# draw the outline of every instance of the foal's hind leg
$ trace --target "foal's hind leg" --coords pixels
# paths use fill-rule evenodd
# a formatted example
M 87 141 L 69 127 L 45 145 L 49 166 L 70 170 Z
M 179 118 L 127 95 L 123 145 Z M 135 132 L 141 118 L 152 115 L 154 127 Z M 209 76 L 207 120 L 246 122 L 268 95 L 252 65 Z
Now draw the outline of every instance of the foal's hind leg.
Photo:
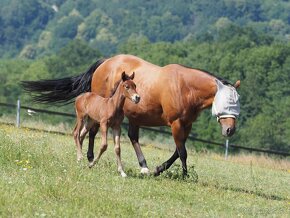
M 76 144 L 77 150 L 77 161 L 80 161 L 83 157 L 82 152 L 82 148 L 80 136 L 80 130 L 82 129 L 83 125 L 83 119 L 79 117 L 77 117 L 77 121 L 74 131 L 74 139 Z
M 91 117 L 88 117 L 83 120 L 87 119 L 85 120 L 87 121 L 83 121 L 83 123 L 84 123 L 82 128 L 80 132 L 80 139 L 81 147 L 82 147 L 84 139 L 87 133 L 88 133 L 95 123 L 92 119 L 89 118 Z
M 120 127 L 117 127 L 113 128 L 113 137 L 115 145 L 115 148 L 114 148 L 116 155 L 118 170 L 118 172 L 122 175 L 120 176 L 125 177 L 127 176 L 123 169 L 123 168 L 121 160 L 121 154 L 120 141 L 121 129 Z

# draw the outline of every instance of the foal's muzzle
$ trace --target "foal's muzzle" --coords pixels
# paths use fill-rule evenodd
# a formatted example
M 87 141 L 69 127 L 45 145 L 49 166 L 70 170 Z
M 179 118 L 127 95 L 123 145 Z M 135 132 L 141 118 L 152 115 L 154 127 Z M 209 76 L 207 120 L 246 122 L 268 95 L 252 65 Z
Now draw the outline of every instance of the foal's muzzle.
M 141 99 L 139 95 L 138 94 L 134 94 L 132 97 L 132 100 L 135 104 L 139 103 L 140 99 Z

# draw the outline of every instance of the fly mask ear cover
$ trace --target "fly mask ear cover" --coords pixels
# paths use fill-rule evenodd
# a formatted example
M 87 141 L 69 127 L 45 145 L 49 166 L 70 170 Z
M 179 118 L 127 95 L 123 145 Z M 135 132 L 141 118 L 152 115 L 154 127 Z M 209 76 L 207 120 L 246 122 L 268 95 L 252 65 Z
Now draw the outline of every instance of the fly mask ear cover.
M 230 117 L 235 118 L 239 115 L 240 111 L 239 95 L 234 87 L 229 85 L 224 85 L 221 81 L 217 80 L 216 81 L 217 86 L 217 90 L 212 106 L 212 115 L 217 117 L 217 121 L 222 118 L 226 118 Z

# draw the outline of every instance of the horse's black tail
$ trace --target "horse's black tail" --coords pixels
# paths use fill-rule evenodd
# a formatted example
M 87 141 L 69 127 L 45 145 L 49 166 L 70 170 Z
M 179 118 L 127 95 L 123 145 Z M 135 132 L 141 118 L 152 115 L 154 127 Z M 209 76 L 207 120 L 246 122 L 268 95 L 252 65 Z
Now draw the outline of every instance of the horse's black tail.
M 32 92 L 32 97 L 35 102 L 44 103 L 57 103 L 66 104 L 71 103 L 73 99 L 82 93 L 87 92 L 91 90 L 91 82 L 94 71 L 105 61 L 105 59 L 101 59 L 96 62 L 84 73 L 78 76 L 68 77 L 60 79 L 50 80 L 28 81 L 21 81 L 21 85 L 26 92 Z

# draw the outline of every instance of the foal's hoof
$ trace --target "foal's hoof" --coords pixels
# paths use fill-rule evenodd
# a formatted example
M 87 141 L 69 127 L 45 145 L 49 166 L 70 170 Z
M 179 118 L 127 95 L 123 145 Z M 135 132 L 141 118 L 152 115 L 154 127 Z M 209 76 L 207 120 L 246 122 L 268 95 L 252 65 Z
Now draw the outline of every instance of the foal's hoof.
M 142 174 L 145 175 L 143 174 L 149 175 L 150 173 L 149 169 L 147 168 L 142 168 L 141 170 L 141 174 Z
M 127 174 L 123 172 L 121 172 L 121 176 L 124 178 L 127 177 Z

